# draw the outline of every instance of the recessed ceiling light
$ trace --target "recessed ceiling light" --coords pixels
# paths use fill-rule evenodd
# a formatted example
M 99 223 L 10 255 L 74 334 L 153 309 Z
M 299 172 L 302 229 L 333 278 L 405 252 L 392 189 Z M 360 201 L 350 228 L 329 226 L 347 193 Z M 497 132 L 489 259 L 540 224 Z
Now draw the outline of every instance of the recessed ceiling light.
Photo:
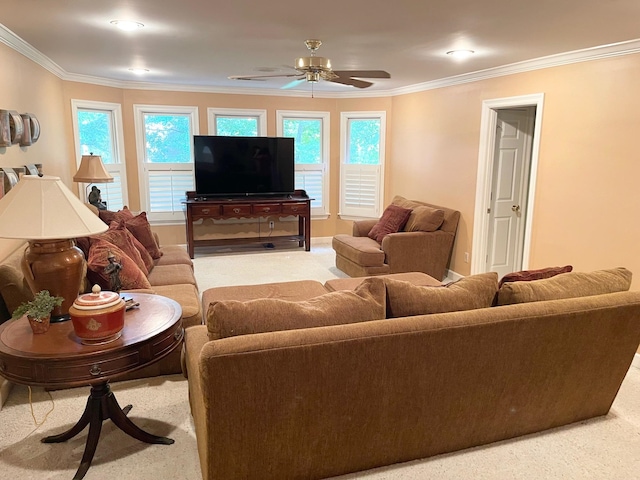
M 144 68 L 129 68 L 128 70 L 138 75 L 142 75 L 149 72 L 149 70 Z
M 120 29 L 126 31 L 132 31 L 143 27 L 145 26 L 141 23 L 133 21 L 121 20 L 114 20 L 110 22 L 110 23 L 114 25 Z
M 447 52 L 447 55 L 449 55 L 455 58 L 466 58 L 476 53 L 472 50 L 453 50 Z

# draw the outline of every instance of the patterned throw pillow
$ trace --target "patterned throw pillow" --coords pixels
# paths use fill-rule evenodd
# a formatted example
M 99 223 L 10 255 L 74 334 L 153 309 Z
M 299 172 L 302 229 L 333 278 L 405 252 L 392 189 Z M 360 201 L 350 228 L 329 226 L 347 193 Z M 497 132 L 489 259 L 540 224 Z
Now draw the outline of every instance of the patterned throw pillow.
M 132 218 L 125 220 L 125 225 L 126 227 L 146 249 L 153 259 L 157 259 L 162 256 L 162 252 L 161 252 L 153 234 L 149 223 L 147 219 L 146 212 L 143 212 Z
M 528 281 L 539 280 L 549 278 L 559 274 L 571 272 L 573 268 L 570 264 L 562 267 L 551 267 L 534 270 L 529 270 L 509 273 L 502 277 L 499 283 L 500 288 L 504 283 L 509 282 Z
M 407 209 L 396 205 L 390 204 L 385 210 L 381 218 L 373 227 L 368 234 L 369 237 L 380 243 L 388 234 L 397 232 L 403 229 L 411 213 L 411 209 Z
M 110 290 L 110 275 L 104 272 L 105 267 L 109 264 L 108 257 L 111 252 L 116 257 L 116 261 L 122 265 L 119 275 L 122 285 L 122 289 L 150 289 L 151 286 L 145 274 L 132 259 L 127 256 L 122 250 L 115 245 L 103 239 L 94 239 L 91 244 L 87 261 L 87 276 L 92 285 L 97 283 L 104 290 Z
M 145 267 L 143 271 L 145 270 L 150 273 L 155 265 L 153 259 L 145 247 L 126 227 L 125 223 L 122 219 L 118 222 L 112 222 L 109 227 L 109 231 L 114 230 L 119 231 L 123 231 L 126 236 L 130 239 L 133 244 L 135 248 L 139 253 Z
M 111 225 L 117 226 L 114 228 L 110 227 L 108 231 L 90 238 L 92 243 L 98 240 L 105 240 L 121 249 L 125 255 L 132 259 L 145 275 L 149 275 L 149 271 L 144 262 L 139 251 L 135 246 L 133 240 L 136 238 L 124 228 L 117 228 L 119 224 L 113 221 Z
M 122 209 L 116 212 L 108 210 L 99 210 L 98 213 L 100 219 L 108 225 L 112 222 L 115 221 L 125 220 L 133 218 L 135 215 L 129 210 L 127 206 L 124 206 Z

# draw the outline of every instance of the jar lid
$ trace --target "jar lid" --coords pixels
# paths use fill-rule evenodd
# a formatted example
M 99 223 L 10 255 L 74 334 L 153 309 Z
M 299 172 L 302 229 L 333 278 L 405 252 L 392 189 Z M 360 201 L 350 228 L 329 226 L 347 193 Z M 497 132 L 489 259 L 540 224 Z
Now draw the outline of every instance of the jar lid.
M 101 291 L 100 285 L 94 285 L 92 289 L 92 293 L 83 294 L 77 297 L 74 302 L 73 306 L 79 310 L 94 310 L 106 308 L 118 304 L 120 301 L 120 297 L 116 292 L 106 291 Z

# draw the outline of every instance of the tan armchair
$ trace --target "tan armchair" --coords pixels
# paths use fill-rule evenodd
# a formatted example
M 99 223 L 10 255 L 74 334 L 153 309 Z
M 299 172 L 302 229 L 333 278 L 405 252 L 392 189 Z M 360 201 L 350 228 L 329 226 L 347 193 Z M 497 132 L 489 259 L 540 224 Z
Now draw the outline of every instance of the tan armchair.
M 417 230 L 422 225 L 410 217 L 405 230 L 385 236 L 380 243 L 368 236 L 369 232 L 378 221 L 377 219 L 354 221 L 352 235 L 340 234 L 333 238 L 332 246 L 336 252 L 336 267 L 353 277 L 417 271 L 425 273 L 439 280 L 444 278 L 452 253 L 460 212 L 452 209 L 422 202 L 408 200 L 396 195 L 391 204 L 413 209 L 411 215 L 433 215 L 433 210 L 440 210 L 444 213 L 441 225 L 432 231 Z M 415 209 L 418 207 L 427 207 L 429 208 Z M 405 231 L 410 229 L 415 231 Z

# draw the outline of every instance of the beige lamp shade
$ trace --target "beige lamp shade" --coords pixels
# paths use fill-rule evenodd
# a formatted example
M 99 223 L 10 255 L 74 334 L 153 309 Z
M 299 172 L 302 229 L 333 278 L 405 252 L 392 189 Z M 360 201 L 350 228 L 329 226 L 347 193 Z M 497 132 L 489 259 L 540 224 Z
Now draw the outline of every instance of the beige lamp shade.
M 73 182 L 98 183 L 106 183 L 113 182 L 114 178 L 106 171 L 100 155 L 82 155 L 81 162 L 79 168 L 73 178 Z
M 73 194 L 62 182 L 59 177 L 51 176 L 25 176 L 0 200 L 0 238 L 24 239 L 33 240 L 66 239 L 87 236 L 104 232 L 108 229 L 107 225 Z

